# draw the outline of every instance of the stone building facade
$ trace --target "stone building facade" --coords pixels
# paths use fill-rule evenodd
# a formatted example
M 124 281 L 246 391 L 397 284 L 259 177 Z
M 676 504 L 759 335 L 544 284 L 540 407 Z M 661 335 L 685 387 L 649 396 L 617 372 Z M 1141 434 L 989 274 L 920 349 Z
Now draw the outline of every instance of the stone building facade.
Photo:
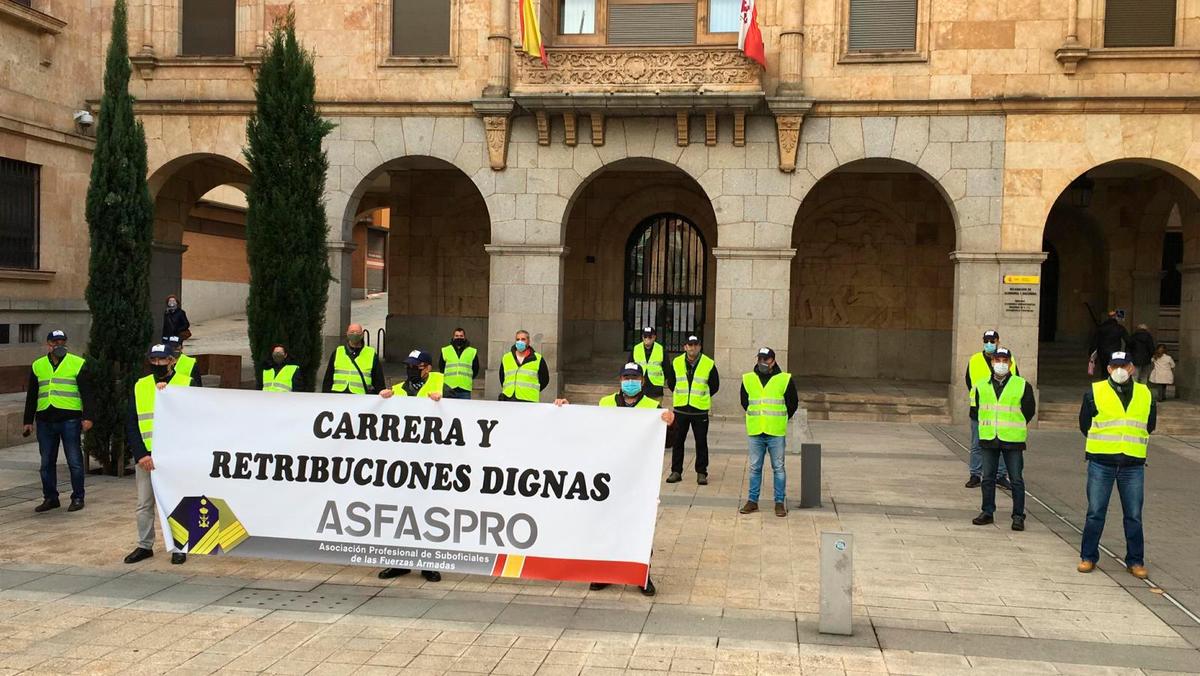
M 574 378 L 613 366 L 642 318 L 703 333 L 708 351 L 733 374 L 750 365 L 758 345 L 772 345 L 784 366 L 799 374 L 943 382 L 957 418 L 964 414 L 962 372 L 984 329 L 997 328 L 1036 383 L 1040 350 L 1050 346 L 1083 365 L 1093 314 L 1126 308 L 1130 322 L 1164 329 L 1179 357 L 1181 392 L 1200 387 L 1200 209 L 1200 116 L 1200 0 L 1179 0 L 1158 32 L 1132 30 L 1114 0 L 912 0 L 880 4 L 849 0 L 761 1 L 757 7 L 769 64 L 764 70 L 736 51 L 736 33 L 716 31 L 727 1 L 697 0 L 692 37 L 669 31 L 675 44 L 630 43 L 614 17 L 631 9 L 617 0 L 533 0 L 546 41 L 546 65 L 520 51 L 516 0 L 446 0 L 428 5 L 446 16 L 446 41 L 427 55 L 410 53 L 421 39 L 393 20 L 392 0 L 296 0 L 298 35 L 316 54 L 320 107 L 337 126 L 328 140 L 327 210 L 333 272 L 325 334 L 332 345 L 351 316 L 353 226 L 366 211 L 386 206 L 391 212 L 389 351 L 438 347 L 454 326 L 464 326 L 491 357 L 501 353 L 521 327 L 551 362 L 555 389 Z M 232 0 L 229 50 L 221 55 L 182 55 L 184 0 L 130 0 L 136 93 L 150 148 L 150 182 L 157 203 L 155 289 L 178 287 L 185 209 L 214 187 L 248 180 L 241 154 L 259 50 L 285 2 Z M 657 241 L 703 244 L 662 273 L 647 263 Z M 79 17 L 96 35 L 107 28 L 108 0 L 93 0 Z M 907 13 L 881 17 L 895 34 L 859 30 L 891 4 Z M 595 17 L 589 35 L 573 28 L 580 6 Z M 681 273 L 703 292 L 676 293 Z M 733 408 L 734 387 L 717 404 Z M 95 73 L 86 98 L 98 98 Z M 493 359 L 486 386 L 496 389 Z M 657 286 L 633 287 L 657 274 Z M 87 47 L 98 59 L 103 40 Z

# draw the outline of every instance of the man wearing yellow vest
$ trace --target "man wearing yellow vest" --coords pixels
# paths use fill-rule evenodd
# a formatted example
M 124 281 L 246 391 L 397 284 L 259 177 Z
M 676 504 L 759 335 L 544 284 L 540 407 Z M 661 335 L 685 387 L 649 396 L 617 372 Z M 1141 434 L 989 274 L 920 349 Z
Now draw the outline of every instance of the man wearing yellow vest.
M 743 375 L 740 393 L 741 404 L 746 413 L 746 428 L 749 439 L 749 484 L 747 501 L 739 511 L 743 514 L 757 512 L 765 456 L 769 454 L 773 473 L 773 485 L 776 516 L 783 517 L 787 516 L 786 499 L 786 476 L 784 462 L 788 422 L 799 407 L 798 395 L 790 374 L 782 371 L 776 362 L 774 351 L 767 346 L 759 350 L 754 370 Z
M 124 558 L 126 564 L 136 563 L 153 556 L 154 525 L 155 521 L 155 501 L 150 474 L 155 469 L 152 456 L 155 401 L 157 394 L 169 385 L 173 387 L 201 387 L 200 376 L 194 372 L 188 376 L 175 372 L 175 354 L 164 343 L 152 346 L 148 355 L 151 373 L 136 381 L 128 410 L 126 429 L 126 442 L 135 463 L 137 494 L 136 514 L 138 533 L 138 546 Z M 186 553 L 174 552 L 171 559 L 171 564 L 183 564 L 186 560 Z
M 648 395 L 645 386 L 645 372 L 642 366 L 630 361 L 620 370 L 620 390 L 601 399 L 598 406 L 608 408 L 635 408 L 660 409 L 662 404 Z M 656 587 L 648 574 L 645 585 L 639 588 L 644 596 L 656 596 Z M 661 418 L 668 426 L 674 421 L 675 417 L 672 411 L 662 411 Z M 593 591 L 603 590 L 611 585 L 607 583 L 591 583 L 589 588 Z M 566 400 L 556 400 L 556 405 L 566 404 Z
M 40 474 L 44 500 L 34 511 L 40 513 L 60 507 L 57 476 L 58 449 L 61 442 L 69 470 L 72 488 L 71 501 L 68 511 L 78 511 L 84 507 L 84 470 L 81 446 L 81 433 L 92 427 L 90 383 L 87 378 L 84 359 L 68 352 L 66 334 L 61 330 L 52 330 L 47 336 L 47 355 L 32 362 L 25 403 L 23 435 L 27 436 L 33 431 L 35 419 L 40 456 Z
M 1091 573 L 1099 560 L 1099 547 L 1113 485 L 1116 484 L 1122 507 L 1126 552 L 1124 561 L 1128 571 L 1140 580 L 1148 577 L 1144 556 L 1142 513 L 1144 494 L 1144 471 L 1149 436 L 1156 428 L 1156 405 L 1146 385 L 1133 381 L 1136 369 L 1125 352 L 1117 351 L 1106 360 L 1109 377 L 1092 385 L 1084 396 L 1079 415 L 1079 428 L 1086 438 L 1088 508 L 1082 536 L 1079 573 Z
M 987 330 L 983 335 L 983 348 L 981 352 L 974 353 L 969 361 L 966 372 L 966 383 L 970 401 L 975 401 L 974 384 L 980 380 L 992 378 L 991 360 L 999 345 L 999 333 L 994 330 Z M 982 456 L 977 423 L 973 419 L 970 423 L 971 437 L 971 445 L 969 459 L 969 478 L 965 485 L 968 489 L 981 486 L 982 468 Z M 1005 488 L 1011 488 L 1004 458 L 1001 456 L 995 478 L 997 484 Z M 1013 375 L 1020 375 L 1015 358 L 1010 354 L 1010 370 Z
M 298 363 L 290 357 L 285 347 L 281 344 L 272 345 L 270 356 L 267 360 L 263 361 L 258 370 L 257 379 L 258 389 L 271 392 L 285 392 L 304 391 L 304 379 Z
M 477 349 L 469 344 L 464 328 L 457 328 L 453 330 L 451 343 L 443 347 L 440 354 L 439 367 L 445 379 L 446 397 L 454 399 L 471 399 L 474 379 L 478 376 L 480 370 Z
M 690 426 L 696 445 L 695 469 L 698 485 L 707 485 L 709 412 L 711 408 L 711 397 L 718 392 L 720 385 L 718 372 L 713 359 L 701 353 L 701 341 L 697 335 L 688 335 L 684 347 L 684 353 L 675 358 L 665 373 L 665 384 L 673 393 L 673 407 L 678 423 L 674 431 L 672 450 L 671 471 L 666 480 L 667 484 L 681 481 L 682 477 L 686 435 Z
M 424 397 L 437 402 L 443 397 L 444 382 L 443 374 L 432 371 L 432 359 L 428 353 L 418 349 L 410 352 L 405 361 L 407 368 L 407 379 L 398 387 L 379 392 L 381 397 L 388 399 L 395 395 L 402 397 Z M 377 575 L 381 579 L 389 579 L 410 574 L 412 569 L 402 568 L 386 568 Z M 438 582 L 442 579 L 439 571 L 422 570 L 421 574 L 424 579 L 431 582 Z
M 1036 404 L 1032 386 L 1022 378 L 1010 373 L 1011 355 L 1006 348 L 998 348 L 991 356 L 992 376 L 974 383 L 970 418 L 977 427 L 982 451 L 982 498 L 980 515 L 972 520 L 975 525 L 993 524 L 995 508 L 996 469 L 1002 457 L 1007 464 L 1011 486 L 1013 507 L 1011 528 L 1015 531 L 1025 531 L 1025 493 L 1023 477 L 1023 453 L 1026 448 L 1028 423 L 1036 413 Z
M 346 329 L 346 344 L 338 347 L 330 356 L 327 364 L 322 386 L 322 392 L 329 393 L 368 394 L 378 394 L 387 387 L 381 359 L 372 347 L 365 345 L 364 330 L 360 324 L 352 323 Z
M 665 382 L 664 365 L 666 361 L 666 355 L 663 345 L 656 342 L 656 330 L 651 326 L 645 326 L 642 332 L 642 340 L 632 347 L 628 360 L 639 365 L 645 373 L 646 391 L 649 396 L 656 397 L 662 397 Z
M 501 383 L 500 401 L 512 401 L 536 403 L 540 401 L 540 393 L 549 385 L 549 375 L 548 366 L 544 357 L 533 349 L 529 342 L 530 338 L 528 331 L 518 330 L 515 335 L 514 344 L 502 357 L 498 375 Z

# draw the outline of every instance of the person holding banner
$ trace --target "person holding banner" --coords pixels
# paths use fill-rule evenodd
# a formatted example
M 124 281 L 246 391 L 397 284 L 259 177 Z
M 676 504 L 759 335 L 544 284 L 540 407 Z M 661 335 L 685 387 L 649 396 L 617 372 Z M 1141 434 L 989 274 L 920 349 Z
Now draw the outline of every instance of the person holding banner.
M 599 407 L 634 408 L 643 408 L 656 409 L 661 408 L 661 403 L 647 395 L 645 391 L 645 373 L 641 365 L 630 361 L 621 369 L 619 377 L 619 391 L 602 398 L 599 403 Z M 644 596 L 653 596 L 657 593 L 651 578 L 647 575 L 646 584 L 639 589 Z M 674 422 L 675 417 L 673 411 L 663 411 L 661 418 L 668 426 Z M 608 588 L 609 583 L 591 583 L 589 589 L 595 591 Z M 556 400 L 556 405 L 565 404 L 567 400 Z
M 499 400 L 538 403 L 540 399 L 540 394 L 549 385 L 549 375 L 548 366 L 543 356 L 535 351 L 529 343 L 530 333 L 523 329 L 516 332 L 513 346 L 502 358 L 499 370 L 499 377 L 502 389 Z
M 387 387 L 381 360 L 375 350 L 369 346 L 365 345 L 364 330 L 360 324 L 352 323 L 346 328 L 346 344 L 338 347 L 329 357 L 322 385 L 322 393 L 377 394 Z
M 138 533 L 138 546 L 123 559 L 126 564 L 136 563 L 153 556 L 155 501 L 150 474 L 154 469 L 152 455 L 155 399 L 158 391 L 165 389 L 168 385 L 178 387 L 201 387 L 200 376 L 194 371 L 187 375 L 175 372 L 175 354 L 165 344 L 156 344 L 150 350 L 148 356 L 152 372 L 136 382 L 128 411 L 126 430 L 126 439 L 129 450 L 135 462 L 137 497 L 136 513 Z M 186 562 L 186 553 L 174 552 L 170 562 L 177 565 Z
M 746 428 L 749 439 L 749 477 L 748 500 L 739 511 L 743 514 L 757 513 L 762 479 L 762 467 L 766 454 L 770 455 L 774 481 L 775 516 L 786 517 L 786 474 L 784 465 L 786 444 L 787 424 L 799 407 L 798 394 L 790 374 L 782 371 L 776 362 L 774 351 L 767 346 L 759 350 L 755 369 L 743 375 L 740 396 L 741 405 L 746 412 Z
M 409 375 L 399 388 L 382 390 L 380 396 L 388 400 L 398 392 L 400 397 L 425 397 L 438 402 L 442 397 L 444 386 L 443 374 L 432 372 L 432 359 L 429 354 L 418 349 L 411 351 L 405 361 Z M 379 579 L 389 579 L 410 574 L 412 569 L 402 568 L 386 568 L 378 573 Z M 421 576 L 429 582 L 441 582 L 441 574 L 437 571 L 421 570 Z
M 471 399 L 474 378 L 478 377 L 480 368 L 477 349 L 470 344 L 462 327 L 453 330 L 451 343 L 443 347 L 440 354 L 440 372 L 445 375 L 446 397 L 456 399 Z
M 258 389 L 263 391 L 286 392 L 300 391 L 304 389 L 303 375 L 299 368 L 298 363 L 289 356 L 285 347 L 280 344 L 272 345 L 270 358 L 261 364 L 257 376 Z

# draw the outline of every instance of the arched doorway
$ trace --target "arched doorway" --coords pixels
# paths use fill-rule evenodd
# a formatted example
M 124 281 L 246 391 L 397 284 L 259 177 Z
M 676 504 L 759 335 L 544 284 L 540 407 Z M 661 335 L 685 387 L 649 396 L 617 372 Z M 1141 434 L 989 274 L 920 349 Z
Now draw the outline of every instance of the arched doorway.
M 705 323 L 705 294 L 709 251 L 699 228 L 679 214 L 664 213 L 648 217 L 633 230 L 626 248 L 625 285 L 625 344 L 633 345 L 639 339 L 645 326 L 657 327 L 659 341 L 668 352 L 680 353 L 689 334 L 702 334 Z
M 1053 342 L 1057 332 L 1057 322 L 1059 287 L 1059 261 L 1057 249 L 1051 244 L 1044 242 L 1043 247 L 1047 254 L 1047 258 L 1042 265 L 1039 313 L 1039 342 Z

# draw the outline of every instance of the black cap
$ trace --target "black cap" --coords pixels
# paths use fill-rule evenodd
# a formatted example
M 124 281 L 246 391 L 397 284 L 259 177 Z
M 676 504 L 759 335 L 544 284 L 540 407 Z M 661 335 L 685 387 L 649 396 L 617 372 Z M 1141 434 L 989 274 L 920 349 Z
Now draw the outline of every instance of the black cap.
M 1115 365 L 1117 366 L 1129 364 L 1130 360 L 1127 353 L 1122 351 L 1113 352 L 1109 361 L 1109 365 Z
M 411 351 L 404 361 L 408 365 L 432 364 L 432 359 L 428 353 L 418 349 L 416 349 Z
M 983 340 L 985 341 L 998 340 L 1000 336 L 998 332 L 994 330 L 986 330 L 983 335 Z
M 633 362 L 627 362 L 622 368 L 619 375 L 623 377 L 628 376 L 643 376 L 643 370 L 641 366 Z
M 700 338 L 695 335 L 689 335 L 684 343 L 689 344 L 700 344 L 701 342 Z
M 149 359 L 162 358 L 169 358 L 173 356 L 173 354 L 167 345 L 159 343 L 152 346 L 149 350 L 147 355 Z
M 1006 348 L 1001 347 L 994 352 L 992 356 L 993 359 L 997 357 L 1003 357 L 1011 360 L 1011 352 Z
M 773 359 L 776 357 L 774 350 L 768 347 L 764 347 L 759 350 L 756 357 L 760 360 L 768 358 Z
M 163 343 L 168 344 L 174 346 L 182 342 L 180 336 L 163 336 Z
M 656 335 L 656 330 L 651 326 L 647 326 L 643 328 L 642 335 L 645 336 L 652 335 Z
M 56 329 L 51 331 L 47 334 L 47 342 L 55 340 L 67 340 L 67 336 L 65 332 L 60 329 Z

